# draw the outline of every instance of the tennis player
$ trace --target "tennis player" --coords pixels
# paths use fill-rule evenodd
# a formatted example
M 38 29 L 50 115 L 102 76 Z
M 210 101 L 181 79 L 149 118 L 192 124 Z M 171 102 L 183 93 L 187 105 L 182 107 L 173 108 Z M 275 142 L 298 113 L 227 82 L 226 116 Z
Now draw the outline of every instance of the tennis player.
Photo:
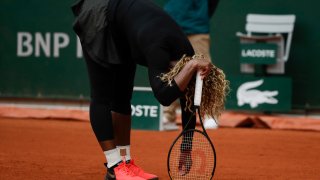
M 169 84 L 159 78 L 163 73 L 167 73 L 183 55 L 190 57 L 194 55 L 194 51 L 189 41 L 178 25 L 159 7 L 150 0 L 80 0 L 71 7 L 76 18 L 73 27 L 81 42 L 86 63 L 90 85 L 91 94 L 90 115 L 91 126 L 104 153 L 107 161 L 106 165 L 107 169 L 106 179 L 136 180 L 147 179 L 159 179 L 156 175 L 144 172 L 141 167 L 137 166 L 132 159 L 130 152 L 131 106 L 131 99 L 133 91 L 133 82 L 137 64 L 148 67 L 148 76 L 154 95 L 162 105 L 167 106 L 180 97 L 182 109 L 182 121 L 183 127 L 192 114 L 186 107 L 185 91 L 189 83 L 193 78 L 196 71 L 201 69 L 203 78 L 212 71 L 212 64 L 208 61 L 191 60 L 185 63 Z M 195 127 L 195 118 L 189 127 Z M 121 160 L 123 155 L 126 161 Z

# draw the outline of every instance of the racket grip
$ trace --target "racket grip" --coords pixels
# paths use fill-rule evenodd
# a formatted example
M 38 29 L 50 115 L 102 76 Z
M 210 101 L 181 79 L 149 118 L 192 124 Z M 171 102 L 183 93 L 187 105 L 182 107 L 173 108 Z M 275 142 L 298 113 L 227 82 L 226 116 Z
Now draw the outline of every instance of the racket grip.
M 202 90 L 203 80 L 202 80 L 200 75 L 200 71 L 198 71 L 196 77 L 195 91 L 194 98 L 194 105 L 199 107 L 201 103 Z

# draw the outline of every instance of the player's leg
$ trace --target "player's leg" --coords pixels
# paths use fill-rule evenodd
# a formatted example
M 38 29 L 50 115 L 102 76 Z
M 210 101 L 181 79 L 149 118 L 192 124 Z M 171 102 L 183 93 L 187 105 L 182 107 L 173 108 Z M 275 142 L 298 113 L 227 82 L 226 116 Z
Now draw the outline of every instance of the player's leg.
M 85 57 L 88 71 L 90 83 L 91 98 L 90 109 L 90 120 L 92 128 L 101 147 L 106 157 L 107 163 L 105 163 L 108 170 L 108 172 L 105 178 L 107 180 L 115 179 L 117 175 L 117 179 L 136 180 L 141 180 L 143 179 L 137 176 L 136 177 L 133 173 L 129 173 L 128 168 L 125 163 L 123 163 L 115 142 L 114 130 L 113 126 L 111 108 L 113 91 L 113 87 L 115 80 L 115 75 L 114 68 L 110 67 L 104 67 L 95 62 L 84 52 Z
M 126 156 L 126 160 L 131 160 L 130 153 L 130 143 L 131 121 L 131 100 L 133 91 L 135 71 L 136 71 L 136 65 L 123 65 L 121 66 L 117 66 L 113 68 L 118 72 L 114 75 L 116 80 L 114 86 L 112 94 L 112 101 L 111 106 L 113 123 L 115 138 L 115 143 L 118 149 L 121 154 Z
M 104 67 L 92 60 L 88 54 L 84 50 L 84 58 L 85 56 L 90 86 L 90 94 L 91 98 L 90 107 L 90 120 L 92 128 L 101 146 L 102 150 L 106 151 L 114 148 L 115 146 L 114 141 L 114 137 L 112 121 L 111 112 L 111 105 L 110 107 L 112 92 L 110 87 L 113 83 L 113 73 L 112 68 Z M 105 141 L 107 143 L 101 143 Z
M 134 78 L 136 67 L 135 65 L 130 65 L 126 66 L 121 66 L 121 69 L 118 70 L 116 74 L 115 90 L 113 93 L 112 110 L 112 114 L 115 136 L 115 142 L 118 150 L 121 155 L 124 156 L 127 162 L 127 167 L 130 172 L 141 178 L 151 180 L 155 180 L 159 178 L 155 175 L 145 172 L 138 166 L 137 166 L 131 158 L 130 149 L 130 142 L 131 120 L 131 101 L 134 83 Z
M 90 92 L 91 96 L 90 109 L 90 120 L 92 128 L 101 147 L 104 152 L 110 150 L 115 149 L 114 134 L 111 112 L 112 92 L 112 86 L 114 83 L 114 73 L 112 68 L 102 66 L 91 59 L 89 55 L 84 51 L 84 58 L 85 56 L 90 86 Z

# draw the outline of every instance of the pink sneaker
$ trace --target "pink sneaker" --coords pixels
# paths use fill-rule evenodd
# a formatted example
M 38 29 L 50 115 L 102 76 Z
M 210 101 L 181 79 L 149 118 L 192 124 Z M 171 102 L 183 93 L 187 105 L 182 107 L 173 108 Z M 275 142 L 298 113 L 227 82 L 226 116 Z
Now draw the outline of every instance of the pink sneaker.
M 131 159 L 129 163 L 127 165 L 128 169 L 135 174 L 135 175 L 148 180 L 158 180 L 158 177 L 155 175 L 148 173 L 144 172 L 141 168 L 136 165 L 135 164 L 133 160 Z
M 116 180 L 145 180 L 145 179 L 138 176 L 133 173 L 127 166 L 125 162 L 124 162 L 120 164 L 115 168 L 114 167 L 115 177 L 116 175 Z

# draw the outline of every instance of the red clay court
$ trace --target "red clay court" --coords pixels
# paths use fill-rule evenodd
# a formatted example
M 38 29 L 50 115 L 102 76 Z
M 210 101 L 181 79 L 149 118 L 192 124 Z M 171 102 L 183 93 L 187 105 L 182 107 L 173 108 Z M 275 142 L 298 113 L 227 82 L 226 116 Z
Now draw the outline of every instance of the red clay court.
M 88 121 L 52 119 L 34 119 L 26 118 L 22 119 L 0 118 L 0 180 L 7 180 L 30 179 L 63 180 L 75 179 L 92 180 L 100 180 L 104 178 L 105 170 L 103 165 L 105 159 L 95 138 Z M 208 133 L 214 142 L 217 153 L 217 167 L 214 179 L 222 179 L 226 180 L 235 179 L 304 179 L 313 180 L 320 179 L 320 133 L 315 131 L 279 130 L 244 128 L 219 128 L 215 130 L 209 130 Z M 170 179 L 167 173 L 166 162 L 167 154 L 171 143 L 180 131 L 165 131 L 167 132 L 132 130 L 132 155 L 138 164 L 147 171 L 156 174 L 163 180 Z

